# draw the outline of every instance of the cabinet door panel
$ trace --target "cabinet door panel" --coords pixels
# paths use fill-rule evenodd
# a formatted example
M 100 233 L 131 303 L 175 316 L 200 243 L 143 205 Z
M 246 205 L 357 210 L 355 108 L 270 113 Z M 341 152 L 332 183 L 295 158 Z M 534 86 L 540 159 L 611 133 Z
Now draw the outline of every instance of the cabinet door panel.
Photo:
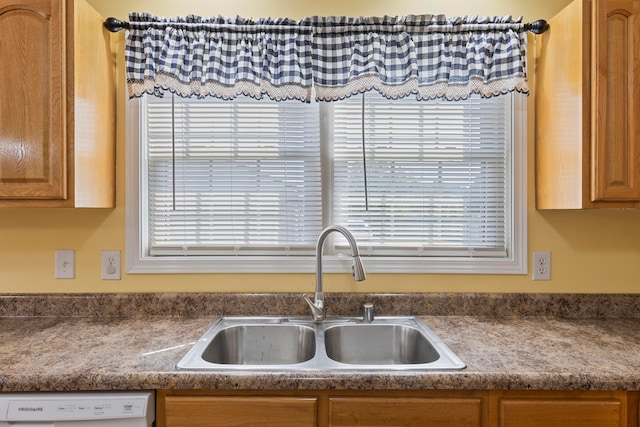
M 66 127 L 65 105 L 64 36 L 62 18 L 62 4 L 60 0 L 43 0 L 24 1 L 17 5 L 14 1 L 0 0 L 0 59 L 3 63 L 0 89 L 0 199 L 66 199 L 65 131 Z
M 166 396 L 165 427 L 315 427 L 317 415 L 317 398 L 277 397 L 215 397 L 195 396 L 191 397 L 173 396 Z
M 591 400 L 586 399 L 582 400 L 560 399 L 556 400 L 536 399 L 501 399 L 499 406 L 499 427 L 532 427 L 536 426 L 555 427 L 587 426 L 592 427 L 624 427 L 623 404 L 619 400 L 613 399 Z
M 329 404 L 330 408 L 329 421 L 329 427 L 402 427 L 423 427 L 432 425 L 442 427 L 469 427 L 482 425 L 482 413 L 483 401 L 479 398 L 347 398 L 330 398 Z
M 621 200 L 640 201 L 640 126 L 637 121 L 640 110 L 640 22 L 640 0 L 600 0 L 595 2 L 594 15 L 594 80 L 592 123 L 594 127 L 592 195 L 593 201 Z

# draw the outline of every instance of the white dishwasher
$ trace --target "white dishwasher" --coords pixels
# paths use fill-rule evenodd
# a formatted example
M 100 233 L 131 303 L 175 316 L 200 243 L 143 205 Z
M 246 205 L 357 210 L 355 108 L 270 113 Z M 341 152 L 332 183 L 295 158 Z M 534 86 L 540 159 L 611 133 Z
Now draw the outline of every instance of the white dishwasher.
M 0 393 L 0 427 L 82 427 L 149 427 L 154 425 L 155 417 L 155 401 L 153 392 L 93 392 L 71 393 Z

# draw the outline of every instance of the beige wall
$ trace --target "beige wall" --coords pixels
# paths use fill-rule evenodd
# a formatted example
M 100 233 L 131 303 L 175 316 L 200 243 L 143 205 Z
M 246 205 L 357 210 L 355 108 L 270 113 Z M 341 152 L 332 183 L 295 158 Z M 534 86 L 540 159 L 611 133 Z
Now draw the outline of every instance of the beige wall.
M 125 19 L 130 11 L 145 11 L 161 16 L 171 17 L 193 13 L 208 16 L 220 15 L 224 16 L 263 17 L 287 17 L 298 19 L 306 16 L 319 15 L 372 16 L 417 14 L 478 15 L 501 15 L 523 16 L 526 21 L 532 21 L 541 18 L 549 18 L 567 4 L 569 0 L 435 0 L 428 1 L 422 0 L 281 0 L 128 0 L 88 0 L 102 15 Z
M 122 281 L 101 281 L 100 276 L 100 250 L 125 250 L 124 175 L 124 97 L 122 91 L 119 98 L 118 137 L 117 209 L 110 210 L 0 209 L 0 294 L 43 292 L 171 292 L 193 291 L 214 292 L 236 291 L 240 292 L 311 291 L 314 286 L 314 275 L 123 275 Z M 331 275 L 324 279 L 327 291 L 390 292 L 589 292 L 636 292 L 640 287 L 640 211 L 581 211 L 539 212 L 533 208 L 533 93 L 529 100 L 529 250 L 548 250 L 552 252 L 553 280 L 548 282 L 533 282 L 528 275 L 370 275 L 367 281 L 355 285 L 348 275 Z M 566 4 L 568 0 L 491 0 L 481 1 L 459 0 L 434 0 L 430 2 L 411 0 L 224 0 L 88 0 L 104 15 L 126 19 L 130 10 L 145 11 L 164 16 L 192 14 L 233 16 L 286 16 L 297 19 L 309 15 L 398 15 L 428 13 L 444 13 L 450 15 L 523 15 L 526 21 L 550 17 Z M 76 280 L 54 280 L 54 252 L 56 248 L 76 249 Z M 123 40 L 120 33 L 118 47 L 122 50 Z M 533 39 L 529 47 L 533 52 Z

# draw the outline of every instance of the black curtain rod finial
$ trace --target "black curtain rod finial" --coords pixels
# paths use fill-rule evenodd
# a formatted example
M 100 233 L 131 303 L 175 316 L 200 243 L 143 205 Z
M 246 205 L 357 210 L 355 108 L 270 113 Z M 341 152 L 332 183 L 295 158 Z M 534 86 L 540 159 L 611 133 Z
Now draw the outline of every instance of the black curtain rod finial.
M 531 23 L 525 24 L 525 29 L 534 33 L 535 34 L 541 34 L 547 31 L 549 27 L 548 21 L 541 19 Z
M 130 28 L 129 24 L 128 22 L 117 19 L 117 18 L 110 17 L 105 20 L 104 24 L 105 28 L 111 32 L 118 32 L 124 29 L 126 29 Z

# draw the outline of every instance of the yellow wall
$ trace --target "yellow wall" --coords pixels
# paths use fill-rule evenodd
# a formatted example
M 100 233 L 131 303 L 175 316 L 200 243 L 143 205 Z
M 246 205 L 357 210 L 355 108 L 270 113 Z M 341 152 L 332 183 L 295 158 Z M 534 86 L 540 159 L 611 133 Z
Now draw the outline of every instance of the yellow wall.
M 118 139 L 117 208 L 112 210 L 0 209 L 0 293 L 83 292 L 260 292 L 313 291 L 314 274 L 266 275 L 123 275 L 122 281 L 101 281 L 100 276 L 100 251 L 107 250 L 125 250 L 124 173 L 124 92 L 120 90 L 118 106 Z M 552 252 L 552 280 L 548 282 L 533 282 L 529 275 L 370 275 L 367 281 L 355 285 L 349 275 L 331 275 L 325 278 L 325 290 L 336 292 L 568 292 L 635 293 L 640 287 L 640 211 L 626 210 L 600 212 L 582 211 L 537 212 L 533 206 L 533 108 L 531 95 L 529 102 L 529 250 L 548 250 Z M 88 0 L 104 15 L 126 19 L 129 10 L 146 11 L 159 15 L 170 16 L 189 14 L 263 17 L 287 16 L 296 19 L 310 15 L 398 15 L 425 13 L 444 13 L 450 15 L 523 15 L 526 21 L 550 17 L 564 6 L 569 0 L 489 0 L 485 1 L 455 0 L 322 0 L 181 0 Z M 76 280 L 54 280 L 54 249 L 76 249 Z M 122 49 L 123 41 L 120 33 L 118 47 Z M 534 67 L 530 64 L 531 78 Z

